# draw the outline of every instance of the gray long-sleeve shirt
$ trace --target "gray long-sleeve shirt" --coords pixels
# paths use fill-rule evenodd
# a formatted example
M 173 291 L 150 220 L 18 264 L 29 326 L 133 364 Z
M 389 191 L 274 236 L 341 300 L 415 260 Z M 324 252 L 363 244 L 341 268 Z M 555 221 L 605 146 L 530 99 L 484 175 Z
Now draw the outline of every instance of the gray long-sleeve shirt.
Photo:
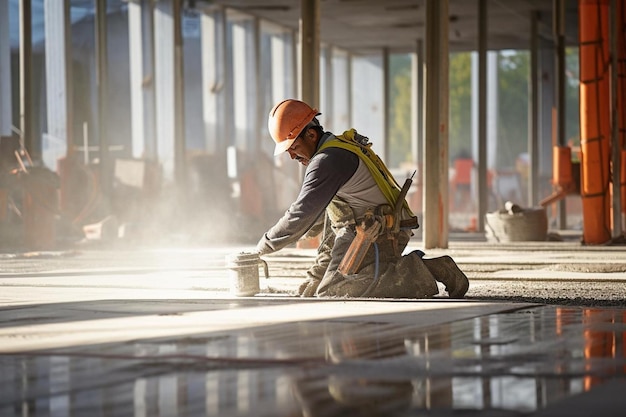
M 358 156 L 351 151 L 335 147 L 328 147 L 320 152 L 316 153 L 310 161 L 306 169 L 303 183 L 299 194 L 296 200 L 274 226 L 267 231 L 259 241 L 256 248 L 260 255 L 275 252 L 299 240 L 315 223 L 322 215 L 327 206 L 336 195 L 347 201 L 354 210 L 355 217 L 362 215 L 366 208 L 387 202 L 367 168 L 360 160 Z M 326 132 L 319 141 L 318 148 L 327 140 L 336 138 L 331 133 Z

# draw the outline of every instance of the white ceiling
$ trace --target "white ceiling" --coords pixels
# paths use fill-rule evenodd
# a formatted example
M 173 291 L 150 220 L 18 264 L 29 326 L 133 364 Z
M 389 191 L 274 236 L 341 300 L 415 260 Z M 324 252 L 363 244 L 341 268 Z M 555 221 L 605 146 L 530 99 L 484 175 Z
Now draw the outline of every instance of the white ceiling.
M 386 47 L 393 51 L 411 51 L 415 49 L 416 40 L 424 37 L 425 0 L 321 0 L 321 40 L 356 53 L 366 53 Z M 488 49 L 528 49 L 530 42 L 530 17 L 533 10 L 541 13 L 540 33 L 544 38 L 552 39 L 552 0 L 487 0 L 488 18 Z M 209 1 L 197 0 L 190 3 L 221 5 L 234 8 L 292 28 L 297 31 L 300 13 L 300 0 L 215 0 Z M 478 0 L 449 0 L 450 32 L 450 51 L 477 49 L 478 23 Z M 565 0 L 567 41 L 569 45 L 577 43 L 578 0 Z

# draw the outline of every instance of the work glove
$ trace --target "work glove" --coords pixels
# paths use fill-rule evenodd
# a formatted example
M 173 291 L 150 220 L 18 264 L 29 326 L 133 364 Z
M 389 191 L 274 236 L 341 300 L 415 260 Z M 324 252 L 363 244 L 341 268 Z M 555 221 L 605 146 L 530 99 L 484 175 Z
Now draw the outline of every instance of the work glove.
M 308 297 L 306 298 L 315 297 L 317 289 L 321 281 L 320 279 L 309 278 L 303 282 L 300 286 L 298 290 L 298 295 L 301 297 Z

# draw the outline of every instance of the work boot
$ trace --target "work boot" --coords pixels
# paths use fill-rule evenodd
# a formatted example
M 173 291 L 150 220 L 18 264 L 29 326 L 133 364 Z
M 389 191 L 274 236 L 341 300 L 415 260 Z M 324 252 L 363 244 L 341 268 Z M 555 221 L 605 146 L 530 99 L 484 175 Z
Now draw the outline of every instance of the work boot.
M 413 251 L 408 254 L 403 256 L 397 266 L 399 272 L 400 272 L 403 264 L 408 268 L 408 272 L 417 285 L 417 289 L 416 298 L 431 298 L 438 294 L 439 290 L 436 282 L 436 278 L 427 267 L 422 257 L 423 253 L 420 251 Z
M 446 255 L 441 257 L 428 259 L 423 259 L 424 263 L 428 269 L 436 279 L 444 284 L 448 293 L 450 298 L 463 298 L 469 288 L 469 281 L 465 274 L 459 269 L 457 265 L 451 257 Z

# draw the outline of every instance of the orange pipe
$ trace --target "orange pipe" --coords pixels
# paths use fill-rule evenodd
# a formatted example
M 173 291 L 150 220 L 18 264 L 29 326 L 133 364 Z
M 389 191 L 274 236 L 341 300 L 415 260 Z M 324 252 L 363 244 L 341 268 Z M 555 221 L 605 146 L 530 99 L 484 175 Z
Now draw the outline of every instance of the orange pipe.
M 621 168 L 620 175 L 621 197 L 621 201 L 622 213 L 626 213 L 626 151 L 622 150 L 620 154 L 620 163 Z
M 610 190 L 610 88 L 609 65 L 610 61 L 608 29 L 608 0 L 579 0 L 580 72 L 580 118 L 581 140 L 581 190 L 583 217 L 583 243 L 588 244 L 603 244 L 611 239 Z
M 626 0 L 617 1 L 617 125 L 619 129 L 619 139 L 622 149 L 626 149 Z
M 567 190 L 573 188 L 573 184 L 571 154 L 571 148 L 568 146 L 553 146 L 553 183 L 562 189 Z
M 626 358 L 626 332 L 622 332 L 622 358 Z M 622 314 L 622 325 L 626 324 L 626 312 L 625 312 L 623 313 Z M 623 370 L 622 368 L 622 373 L 626 374 L 626 365 L 625 363 Z
M 626 213 L 626 0 L 617 1 L 617 43 L 618 48 L 617 87 L 617 115 L 618 131 L 621 154 L 621 172 L 620 170 L 621 203 L 622 213 Z

